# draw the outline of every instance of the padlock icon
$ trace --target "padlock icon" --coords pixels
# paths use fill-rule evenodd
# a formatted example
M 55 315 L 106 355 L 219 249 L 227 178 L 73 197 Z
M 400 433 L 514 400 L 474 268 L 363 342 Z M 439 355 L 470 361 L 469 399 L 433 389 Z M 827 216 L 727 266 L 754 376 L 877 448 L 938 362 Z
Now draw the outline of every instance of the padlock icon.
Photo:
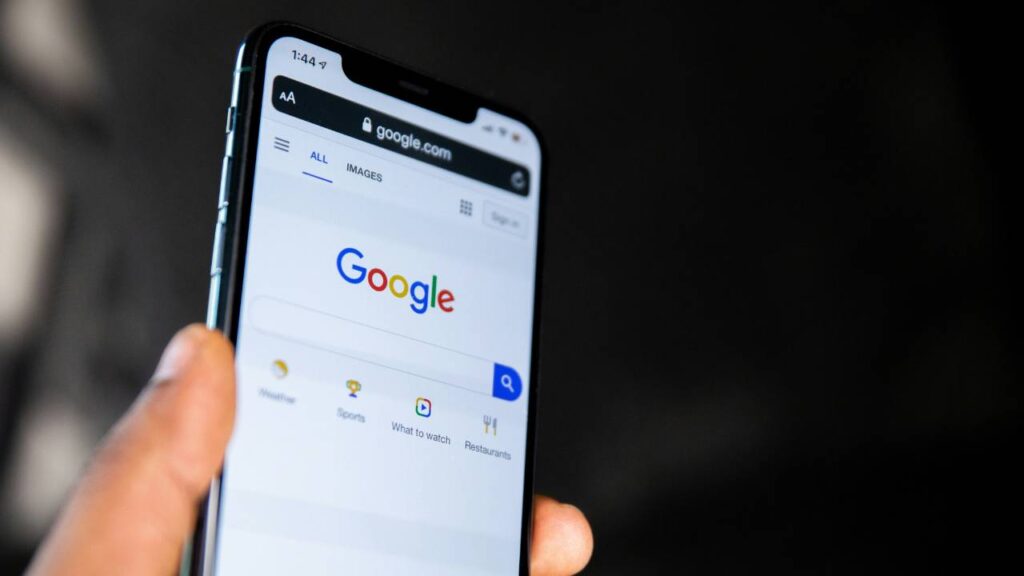
M 372 132 L 372 123 L 370 117 L 366 116 L 363 120 L 362 127 L 363 131 L 368 133 Z

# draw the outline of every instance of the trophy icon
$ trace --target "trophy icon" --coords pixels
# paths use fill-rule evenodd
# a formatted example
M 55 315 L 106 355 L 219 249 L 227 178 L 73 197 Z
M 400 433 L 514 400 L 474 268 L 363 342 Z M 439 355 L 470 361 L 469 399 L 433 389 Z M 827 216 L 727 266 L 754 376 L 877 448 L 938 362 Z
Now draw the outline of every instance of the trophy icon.
M 361 385 L 359 381 L 353 379 L 349 379 L 346 383 L 346 386 L 350 392 L 349 396 L 353 398 L 357 398 L 357 394 L 361 389 Z

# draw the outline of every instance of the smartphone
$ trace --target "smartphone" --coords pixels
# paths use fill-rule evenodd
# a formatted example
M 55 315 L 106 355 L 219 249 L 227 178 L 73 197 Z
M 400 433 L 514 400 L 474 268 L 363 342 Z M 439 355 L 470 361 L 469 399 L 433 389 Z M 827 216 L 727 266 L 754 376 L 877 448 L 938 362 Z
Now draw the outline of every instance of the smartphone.
M 190 563 L 193 574 L 227 576 L 270 574 L 527 574 L 532 502 L 533 445 L 537 387 L 544 155 L 538 133 L 524 117 L 499 105 L 302 27 L 277 22 L 249 33 L 238 53 L 228 116 L 211 277 L 208 324 L 224 332 L 235 344 L 238 382 L 236 423 L 223 468 L 200 512 Z

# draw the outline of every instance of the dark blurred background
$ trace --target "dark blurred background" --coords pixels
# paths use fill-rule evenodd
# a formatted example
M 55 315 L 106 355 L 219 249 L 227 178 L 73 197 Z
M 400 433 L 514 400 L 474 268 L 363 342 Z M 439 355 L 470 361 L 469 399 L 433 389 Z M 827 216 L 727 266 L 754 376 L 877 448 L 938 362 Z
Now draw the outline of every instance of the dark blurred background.
M 637 2 L 589 0 L 555 3 L 162 0 L 0 0 L 0 573 L 22 569 L 96 442 L 144 384 L 166 340 L 183 324 L 204 319 L 224 120 L 236 45 L 248 29 L 271 18 L 297 21 L 513 106 L 539 123 L 550 147 L 541 402 L 538 429 L 537 489 L 579 504 L 594 523 L 597 546 L 590 573 L 934 573 L 980 571 L 1018 553 L 1020 542 L 1020 293 L 1020 198 L 1010 187 L 1020 102 L 1009 86 L 1021 68 L 1011 49 L 1013 19 L 978 4 L 863 2 Z

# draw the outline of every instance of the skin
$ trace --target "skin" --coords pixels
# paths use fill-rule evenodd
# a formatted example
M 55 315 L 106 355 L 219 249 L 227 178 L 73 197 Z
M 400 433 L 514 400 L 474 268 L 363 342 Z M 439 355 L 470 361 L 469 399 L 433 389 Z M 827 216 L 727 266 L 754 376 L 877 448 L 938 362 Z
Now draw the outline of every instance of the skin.
M 177 573 L 182 548 L 193 527 L 198 506 L 210 482 L 221 466 L 234 423 L 235 381 L 232 346 L 222 335 L 197 324 L 179 331 L 165 350 L 151 383 L 109 434 L 78 484 L 27 572 L 30 576 L 122 574 L 141 576 L 165 576 Z M 588 522 L 578 508 L 538 495 L 534 501 L 534 521 L 530 568 L 532 576 L 569 575 L 581 571 L 590 558 L 594 541 Z

